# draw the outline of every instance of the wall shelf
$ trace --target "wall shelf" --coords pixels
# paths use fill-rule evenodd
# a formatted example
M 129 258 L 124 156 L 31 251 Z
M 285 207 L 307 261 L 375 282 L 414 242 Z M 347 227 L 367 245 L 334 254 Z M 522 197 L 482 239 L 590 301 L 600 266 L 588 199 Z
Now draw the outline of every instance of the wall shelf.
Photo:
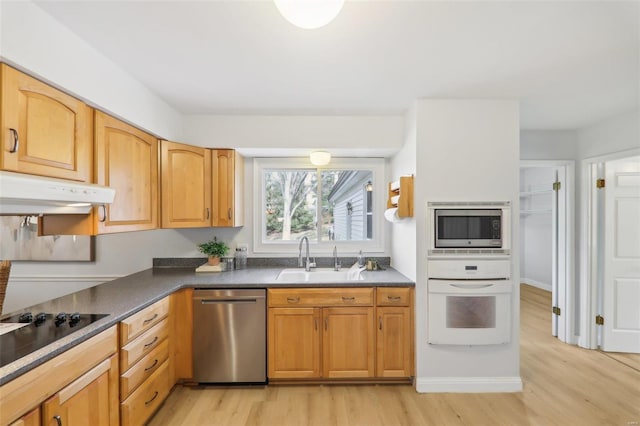
M 549 194 L 553 193 L 553 189 L 542 189 L 544 190 L 540 190 L 524 191 L 520 192 L 520 197 L 525 198 L 523 197 L 528 197 L 536 195 Z
M 413 217 L 413 191 L 414 193 L 413 184 L 414 178 L 412 174 L 411 176 L 402 176 L 398 181 L 390 182 L 388 185 L 388 191 L 387 208 L 397 208 L 397 216 L 401 218 L 408 217 Z
M 545 214 L 552 213 L 552 209 L 532 209 L 530 210 L 522 210 L 520 211 L 520 215 L 524 215 L 541 214 Z

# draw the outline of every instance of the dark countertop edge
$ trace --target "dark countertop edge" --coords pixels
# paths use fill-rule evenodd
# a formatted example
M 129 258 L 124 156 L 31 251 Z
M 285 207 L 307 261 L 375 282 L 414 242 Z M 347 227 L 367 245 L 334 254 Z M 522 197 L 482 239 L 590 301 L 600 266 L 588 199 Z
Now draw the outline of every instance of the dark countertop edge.
M 275 282 L 271 280 L 246 282 L 239 281 L 203 284 L 196 279 L 180 278 L 180 273 L 193 274 L 193 268 L 152 268 L 137 272 L 96 286 L 108 286 L 133 280 L 138 276 L 159 271 L 166 272 L 167 278 L 176 273 L 176 281 L 162 289 L 157 289 L 156 293 L 148 298 L 143 302 L 123 311 L 112 313 L 74 333 L 0 368 L 0 386 L 5 384 L 52 359 L 64 352 L 117 324 L 124 319 L 181 289 L 188 288 L 307 288 L 322 286 L 330 288 L 351 287 L 415 287 L 415 283 L 394 269 L 390 267 L 384 271 L 365 271 L 369 274 L 376 274 L 389 275 L 385 272 L 397 275 L 397 279 L 390 279 L 375 281 L 377 277 L 373 276 L 365 280 L 335 283 L 320 283 L 314 282 L 302 283 Z M 252 272 L 267 270 L 275 272 L 281 270 L 281 266 L 267 268 L 251 268 Z M 214 277 L 219 274 L 227 274 L 227 272 L 198 274 L 194 276 L 203 279 L 208 276 Z M 78 292 L 65 295 L 53 300 L 68 298 L 87 289 Z M 2 316 L 2 318 L 15 314 L 15 312 Z M 33 360 L 25 361 L 26 357 Z M 31 308 L 26 308 L 18 311 L 23 311 Z

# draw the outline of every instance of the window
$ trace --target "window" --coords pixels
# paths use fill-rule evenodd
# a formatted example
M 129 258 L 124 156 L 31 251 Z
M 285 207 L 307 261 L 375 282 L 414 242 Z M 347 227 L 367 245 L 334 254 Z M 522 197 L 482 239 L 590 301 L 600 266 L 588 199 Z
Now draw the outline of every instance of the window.
M 254 252 L 293 252 L 297 250 L 298 241 L 304 236 L 308 237 L 310 242 L 316 245 L 316 252 L 330 252 L 334 245 L 347 250 L 383 251 L 382 218 L 384 206 L 384 187 L 375 183 L 384 181 L 384 159 L 334 159 L 330 165 L 318 168 L 299 158 L 282 158 L 278 159 L 254 159 L 254 183 L 256 190 L 254 217 Z

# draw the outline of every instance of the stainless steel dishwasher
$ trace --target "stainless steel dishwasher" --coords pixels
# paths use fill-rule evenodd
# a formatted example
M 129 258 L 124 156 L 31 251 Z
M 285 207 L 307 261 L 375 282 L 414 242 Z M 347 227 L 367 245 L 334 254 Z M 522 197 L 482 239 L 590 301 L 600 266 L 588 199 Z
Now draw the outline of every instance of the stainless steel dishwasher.
M 193 355 L 194 381 L 202 383 L 266 383 L 266 290 L 262 289 L 195 289 L 193 299 Z

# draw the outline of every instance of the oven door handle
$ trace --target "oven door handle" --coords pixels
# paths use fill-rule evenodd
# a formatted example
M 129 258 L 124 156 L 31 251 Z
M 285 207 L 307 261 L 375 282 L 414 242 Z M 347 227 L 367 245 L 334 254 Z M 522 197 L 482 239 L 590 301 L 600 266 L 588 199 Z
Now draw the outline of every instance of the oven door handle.
M 494 286 L 494 284 L 476 285 L 478 284 L 450 284 L 450 286 L 462 289 L 479 289 L 488 288 Z

